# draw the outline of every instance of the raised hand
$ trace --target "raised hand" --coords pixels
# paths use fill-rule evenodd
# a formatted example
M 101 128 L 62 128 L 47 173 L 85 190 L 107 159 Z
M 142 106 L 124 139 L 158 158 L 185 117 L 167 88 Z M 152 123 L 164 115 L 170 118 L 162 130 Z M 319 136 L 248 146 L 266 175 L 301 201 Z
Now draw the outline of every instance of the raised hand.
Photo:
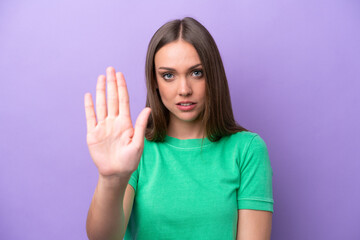
M 128 92 L 123 74 L 119 72 L 115 73 L 115 69 L 109 66 L 106 70 L 107 76 L 101 75 L 98 77 L 96 89 L 96 108 L 97 120 L 96 117 L 92 97 L 90 93 L 86 93 L 84 97 L 85 109 L 87 125 L 87 142 L 90 154 L 101 176 L 108 177 L 114 176 L 125 177 L 129 177 L 137 168 L 143 151 L 145 130 L 151 110 L 150 108 L 144 108 L 138 117 L 134 129 L 131 121 Z M 106 97 L 106 79 L 108 92 Z

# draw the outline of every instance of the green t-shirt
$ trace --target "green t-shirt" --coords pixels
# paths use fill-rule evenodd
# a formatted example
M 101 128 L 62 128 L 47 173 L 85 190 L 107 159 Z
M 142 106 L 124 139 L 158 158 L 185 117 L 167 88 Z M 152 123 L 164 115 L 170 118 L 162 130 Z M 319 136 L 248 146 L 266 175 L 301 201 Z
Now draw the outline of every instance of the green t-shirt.
M 153 240 L 172 239 L 223 240 L 236 238 L 237 230 L 238 209 L 249 209 L 269 211 L 273 212 L 272 171 L 266 144 L 258 134 L 251 132 L 243 131 L 222 138 L 216 142 L 212 142 L 206 137 L 202 145 L 201 139 L 189 139 L 183 140 L 167 136 L 164 142 L 152 142 L 145 139 L 144 150 L 138 168 L 131 176 L 129 183 L 135 190 L 135 196 L 131 215 L 124 239 Z

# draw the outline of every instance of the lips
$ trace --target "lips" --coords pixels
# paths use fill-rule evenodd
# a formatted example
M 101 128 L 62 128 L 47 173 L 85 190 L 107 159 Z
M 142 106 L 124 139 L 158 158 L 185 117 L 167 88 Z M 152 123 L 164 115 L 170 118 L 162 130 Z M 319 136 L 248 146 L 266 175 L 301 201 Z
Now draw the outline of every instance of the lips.
M 178 109 L 182 111 L 189 111 L 193 110 L 196 106 L 196 103 L 188 101 L 184 101 L 180 102 L 176 104 Z
M 189 105 L 196 104 L 194 102 L 188 101 L 180 101 L 182 102 L 178 102 L 176 105 L 188 106 Z

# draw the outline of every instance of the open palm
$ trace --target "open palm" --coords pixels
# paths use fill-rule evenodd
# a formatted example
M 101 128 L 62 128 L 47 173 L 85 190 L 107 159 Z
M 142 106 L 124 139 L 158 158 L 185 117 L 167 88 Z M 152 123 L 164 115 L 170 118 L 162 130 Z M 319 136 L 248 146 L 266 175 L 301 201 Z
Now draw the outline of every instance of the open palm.
M 128 92 L 123 74 L 119 72 L 115 73 L 114 67 L 108 67 L 106 71 L 107 76 L 99 75 L 96 88 L 96 116 L 92 98 L 90 93 L 86 93 L 84 97 L 85 109 L 87 125 L 87 142 L 90 154 L 99 172 L 103 176 L 130 176 L 137 168 L 143 151 L 145 130 L 151 110 L 150 108 L 144 108 L 138 117 L 134 129 L 131 121 Z M 106 100 L 106 81 L 108 90 Z

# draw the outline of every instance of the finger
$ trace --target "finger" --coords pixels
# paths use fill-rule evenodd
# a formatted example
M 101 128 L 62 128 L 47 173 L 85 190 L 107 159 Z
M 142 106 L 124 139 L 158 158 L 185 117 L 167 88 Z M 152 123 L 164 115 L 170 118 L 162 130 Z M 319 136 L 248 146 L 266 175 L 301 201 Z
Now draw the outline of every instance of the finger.
M 108 112 L 108 116 L 117 116 L 119 113 L 119 108 L 118 93 L 116 79 L 115 73 L 115 69 L 112 67 L 108 67 L 106 71 L 107 73 L 107 96 Z
M 151 109 L 147 107 L 142 110 L 142 111 L 139 115 L 136 121 L 135 127 L 133 140 L 134 144 L 140 147 L 142 147 L 144 143 L 144 140 L 145 132 L 149 116 L 151 112 Z
M 128 118 L 130 118 L 130 114 L 129 99 L 128 92 L 125 79 L 123 74 L 120 72 L 119 71 L 116 75 L 117 80 L 118 92 L 120 105 L 119 109 L 120 113 L 120 116 Z
M 105 87 L 105 77 L 104 75 L 100 75 L 98 78 L 96 89 L 96 108 L 97 118 L 98 122 L 103 120 L 106 118 L 107 114 L 106 104 Z
M 85 112 L 87 125 L 87 131 L 88 133 L 92 131 L 96 126 L 96 114 L 95 116 L 94 106 L 91 94 L 90 93 L 86 93 L 84 97 Z

